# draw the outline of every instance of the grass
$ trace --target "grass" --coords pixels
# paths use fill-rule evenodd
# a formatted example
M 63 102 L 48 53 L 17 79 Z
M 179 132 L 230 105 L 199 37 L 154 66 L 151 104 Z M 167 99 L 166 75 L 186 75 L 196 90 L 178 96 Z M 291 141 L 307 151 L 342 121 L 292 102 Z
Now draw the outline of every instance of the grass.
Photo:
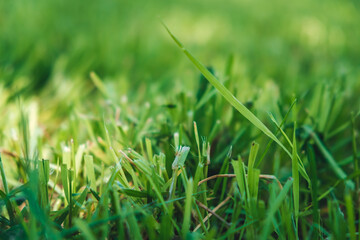
M 183 1 L 179 3 L 162 1 L 125 3 L 111 0 L 101 2 L 89 1 L 85 8 L 80 2 L 67 3 L 40 0 L 27 2 L 19 0 L 10 3 L 0 1 L 0 71 L 0 239 L 351 239 L 359 238 L 359 128 L 360 103 L 358 98 L 360 73 L 359 68 L 359 6 L 356 2 L 331 0 L 326 3 L 305 1 L 290 3 L 278 0 L 271 3 L 238 1 Z M 166 23 L 161 26 L 158 16 Z

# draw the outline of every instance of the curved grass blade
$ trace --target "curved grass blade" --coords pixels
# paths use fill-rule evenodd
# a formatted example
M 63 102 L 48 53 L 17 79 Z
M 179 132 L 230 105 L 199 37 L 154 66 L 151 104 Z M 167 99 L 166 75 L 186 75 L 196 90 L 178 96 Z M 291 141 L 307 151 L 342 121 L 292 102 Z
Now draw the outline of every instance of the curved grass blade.
M 75 219 L 75 226 L 79 231 L 85 239 L 92 240 L 96 240 L 93 233 L 92 233 L 91 229 L 88 224 L 84 221 L 80 219 Z
M 355 189 L 355 185 L 353 181 L 349 180 L 347 180 L 347 174 L 340 167 L 331 154 L 327 149 L 324 144 L 313 130 L 308 126 L 303 126 L 303 128 L 311 137 L 312 138 L 322 154 L 329 164 L 334 173 L 342 180 L 345 180 L 346 185 L 351 189 Z
M 188 58 L 195 66 L 204 76 L 219 92 L 235 109 L 247 119 L 256 127 L 275 142 L 287 153 L 290 158 L 292 158 L 292 155 L 274 134 L 265 126 L 263 122 L 262 122 L 246 107 L 215 77 L 202 63 L 189 52 L 183 45 L 172 33 L 164 23 L 162 23 L 168 33 L 174 41 L 182 50 Z M 310 186 L 311 183 L 306 171 L 302 171 L 301 173 Z
M 281 127 L 279 128 L 278 128 L 275 134 L 277 136 L 280 131 L 280 130 L 285 123 L 287 119 L 289 114 L 291 111 L 297 100 L 295 99 L 290 106 L 284 117 L 279 126 Z M 266 154 L 269 150 L 271 145 L 273 142 L 273 140 L 270 140 L 267 145 L 265 150 L 260 158 L 257 162 L 255 166 L 257 168 L 259 167 Z
M 287 142 L 292 149 L 294 149 L 294 147 L 292 143 L 284 131 L 282 130 L 281 125 L 279 125 L 272 114 L 270 113 L 269 115 L 271 120 L 276 126 Z M 298 163 L 298 167 L 300 172 L 304 178 L 310 182 L 310 180 L 306 172 L 305 168 L 301 159 L 299 155 L 297 154 Z M 292 156 L 291 156 L 292 158 L 294 157 Z

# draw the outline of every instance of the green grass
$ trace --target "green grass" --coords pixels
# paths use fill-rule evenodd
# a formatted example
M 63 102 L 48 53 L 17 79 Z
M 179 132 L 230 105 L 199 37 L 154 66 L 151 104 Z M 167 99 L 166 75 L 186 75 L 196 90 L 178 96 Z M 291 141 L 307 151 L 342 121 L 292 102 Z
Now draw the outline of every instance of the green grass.
M 150 3 L 143 1 L 125 2 L 113 0 L 89 1 L 86 6 L 80 1 L 71 2 L 36 0 L 0 1 L 0 239 L 352 239 L 359 239 L 360 207 L 358 193 L 360 181 L 359 161 L 360 70 L 359 17 L 360 5 L 354 1 L 271 1 L 189 1 L 173 2 L 157 0 Z

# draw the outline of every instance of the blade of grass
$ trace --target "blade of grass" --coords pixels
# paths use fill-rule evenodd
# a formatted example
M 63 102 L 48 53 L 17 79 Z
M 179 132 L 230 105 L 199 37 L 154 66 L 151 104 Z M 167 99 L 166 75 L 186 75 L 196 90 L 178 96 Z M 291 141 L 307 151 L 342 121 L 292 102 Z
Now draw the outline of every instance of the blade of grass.
M 292 167 L 293 187 L 293 191 L 294 211 L 296 232 L 296 236 L 297 235 L 298 229 L 298 225 L 299 205 L 299 191 L 300 193 L 299 186 L 299 177 L 298 160 L 297 156 L 298 156 L 297 152 L 296 131 L 296 124 L 297 116 L 296 103 L 293 108 L 293 119 L 294 123 L 293 136 L 293 146 L 292 151 L 293 149 L 292 156 Z
M 49 172 L 50 167 L 49 164 L 49 160 L 45 160 L 43 159 L 39 164 L 39 182 L 41 186 L 41 192 L 40 190 L 41 196 L 41 204 L 44 209 L 48 207 L 49 201 L 48 196 L 49 198 L 48 190 Z
M 208 212 L 215 216 L 217 218 L 224 224 L 228 227 L 232 226 L 231 225 L 231 223 L 225 222 L 227 221 L 220 216 L 214 211 L 207 207 L 199 201 L 196 200 L 196 204 L 207 211 Z
M 254 169 L 254 165 L 256 160 L 257 153 L 259 148 L 259 144 L 255 142 L 253 142 L 251 147 L 248 164 L 248 178 L 249 190 L 250 196 L 248 196 L 249 200 L 248 198 L 249 202 L 251 197 L 252 200 L 253 199 L 257 200 L 258 191 L 258 187 L 260 171 L 259 169 Z
M 352 144 L 353 156 L 354 172 L 356 172 L 359 170 L 359 166 L 357 150 L 357 142 L 356 124 L 355 119 L 356 121 L 356 117 L 353 112 L 351 115 L 352 131 Z M 360 180 L 358 176 L 355 181 L 356 183 L 356 189 L 359 189 L 360 185 Z
M 247 119 L 256 127 L 266 135 L 278 144 L 288 155 L 291 159 L 292 155 L 291 154 L 275 135 L 246 107 L 217 79 L 205 66 L 186 49 L 183 45 L 172 33 L 163 22 L 163 25 L 171 37 L 174 41 L 182 50 L 188 58 L 195 66 L 205 77 L 219 92 L 233 107 Z M 311 184 L 310 180 L 307 175 L 305 169 L 304 169 L 303 175 L 310 185 Z
M 76 175 L 74 176 L 78 177 L 79 173 L 81 169 L 80 170 L 81 163 L 85 149 L 85 145 L 83 144 L 81 145 L 79 145 L 79 146 L 76 153 L 75 158 L 75 173 Z
M 182 50 L 189 59 L 200 71 L 205 77 L 220 93 L 229 103 L 233 106 L 246 118 L 261 131 L 272 139 L 282 147 L 288 154 L 290 157 L 290 153 L 288 151 L 283 145 L 276 137 L 259 119 L 247 108 L 227 89 L 220 82 L 207 68 L 192 55 L 172 33 L 163 22 L 163 25 L 171 37 L 175 42 Z
M 10 193 L 9 192 L 8 186 L 6 178 L 4 169 L 1 156 L 1 152 L 0 154 L 0 170 L 2 181 L 3 186 L 6 194 Z
M 68 172 L 69 191 L 69 201 L 70 199 L 69 206 L 69 226 L 67 227 L 71 227 L 72 225 L 73 209 L 73 195 L 72 197 L 73 193 L 72 183 L 73 181 L 74 171 L 70 169 Z
M 296 100 L 294 100 L 290 106 L 279 126 L 280 126 L 280 129 L 278 128 L 275 134 L 276 136 L 280 131 L 280 130 L 285 123 L 288 117 L 288 116 L 296 102 Z M 259 167 L 264 158 L 266 154 L 269 150 L 271 145 L 273 142 L 273 141 L 271 138 L 269 142 L 267 145 L 265 150 L 260 158 L 257 162 L 255 166 L 257 168 Z
M 345 189 L 345 203 L 347 214 L 347 219 L 350 236 L 350 239 L 352 240 L 356 240 L 356 232 L 355 221 L 354 210 L 353 206 L 352 197 L 349 190 L 347 189 Z
M 61 167 L 61 178 L 64 190 L 65 198 L 67 203 L 71 202 L 70 201 L 69 190 L 68 175 L 68 171 L 67 166 L 66 164 L 62 164 Z
M 96 87 L 104 96 L 108 97 L 108 91 L 107 91 L 105 86 L 101 79 L 100 78 L 95 72 L 91 72 L 90 75 L 90 77 Z
M 200 143 L 198 131 L 196 122 L 192 123 L 194 124 L 194 131 L 196 142 L 198 153 L 199 162 L 201 162 L 201 156 Z
M 77 217 L 85 200 L 88 193 L 88 186 L 86 186 L 83 191 L 80 195 L 75 201 L 75 206 L 73 210 L 72 211 L 73 216 Z
M 120 215 L 121 216 L 121 209 L 120 204 L 119 195 L 116 191 L 112 191 L 112 195 L 111 197 L 112 203 L 114 207 L 116 215 Z M 116 228 L 117 234 L 117 238 L 120 239 L 125 239 L 124 227 L 122 221 L 122 219 L 121 218 L 117 220 L 116 219 L 117 230 Z
M 6 207 L 10 220 L 10 225 L 15 224 L 15 218 L 16 220 L 14 212 L 13 208 L 14 209 L 10 200 L 6 194 L 2 191 L 0 191 L 0 196 L 5 202 Z
M 62 159 L 62 164 L 65 164 L 67 168 L 71 168 L 71 150 L 70 148 L 65 146 L 63 149 L 62 156 L 63 156 Z
M 331 168 L 338 177 L 342 180 L 346 179 L 347 177 L 346 173 L 340 168 L 335 160 L 329 151 L 328 151 L 323 143 L 314 131 L 308 126 L 303 126 L 303 129 L 311 136 L 315 143 L 318 147 L 320 151 L 329 164 Z M 354 183 L 350 180 L 346 180 L 346 184 L 352 189 L 356 188 L 355 187 Z
M 137 222 L 137 220 L 135 216 L 135 212 L 133 211 L 128 215 L 127 220 L 127 221 L 129 225 L 129 229 L 132 229 L 130 233 L 131 239 L 142 239 L 142 238 L 139 226 Z M 131 206 L 127 205 L 127 209 L 131 209 Z
M 86 172 L 87 180 L 89 183 L 91 188 L 96 191 L 96 184 L 94 168 L 93 157 L 92 155 L 85 155 L 84 157 Z
M 192 178 L 190 178 L 187 184 L 186 193 L 185 205 L 183 221 L 182 228 L 182 235 L 185 240 L 186 238 L 186 236 L 189 231 L 190 227 L 191 219 L 192 200 L 193 186 L 193 182 Z
M 249 191 L 247 195 L 248 213 L 246 217 L 246 222 L 248 222 L 252 220 L 252 219 L 256 219 L 258 214 L 257 198 L 259 186 L 259 180 L 260 170 L 258 169 L 254 169 L 254 165 L 256 160 L 257 153 L 260 145 L 255 142 L 253 142 L 251 146 L 248 163 L 247 182 L 248 186 L 247 187 Z M 248 230 L 246 232 L 246 238 L 250 239 L 254 239 L 258 238 L 258 237 L 256 233 L 257 232 L 254 226 L 250 226 Z
M 200 223 L 199 222 L 199 227 L 201 226 L 203 231 L 204 231 L 205 234 L 209 233 L 208 232 L 207 227 L 206 229 L 205 222 L 206 222 L 201 213 L 199 207 L 196 203 L 196 199 L 194 197 L 193 199 L 193 205 L 195 206 L 195 210 L 197 214 L 198 220 Z M 195 232 L 196 232 L 197 229 L 196 228 L 192 231 Z
M 284 131 L 277 122 L 273 115 L 270 112 L 270 118 L 272 121 L 276 126 L 287 142 L 291 148 L 292 150 L 294 146 Z M 306 172 L 305 168 L 301 159 L 299 155 L 297 153 L 297 156 L 298 168 L 301 174 L 308 182 L 311 187 L 311 182 Z M 293 159 L 293 157 L 291 154 L 291 159 Z
M 96 239 L 89 226 L 86 222 L 80 219 L 75 219 L 75 225 L 78 230 L 79 230 L 84 238 L 90 240 L 96 240 Z
M 232 150 L 232 146 L 230 146 L 228 153 L 225 158 L 221 167 L 219 174 L 224 174 L 228 173 L 229 167 L 229 161 L 231 158 Z M 220 196 L 220 200 L 222 200 L 226 190 L 227 183 L 227 179 L 221 180 L 223 179 L 219 178 L 218 178 L 215 183 L 214 188 L 213 186 L 213 191 L 215 194 L 219 190 L 221 182 L 222 181 L 223 181 L 223 186 L 222 191 Z
M 291 187 L 293 182 L 293 179 L 289 179 L 291 180 L 288 180 L 281 191 L 278 195 L 274 202 L 271 205 L 269 210 L 268 211 L 267 215 L 263 228 L 260 239 L 268 239 L 268 237 L 271 232 L 271 226 L 273 218 L 275 214 L 280 207 Z
M 146 147 L 148 158 L 151 163 L 155 165 L 155 163 L 153 159 L 153 153 L 152 149 L 151 140 L 148 138 L 146 138 L 145 141 Z
M 357 138 L 356 125 L 356 121 L 355 121 L 358 115 L 358 114 L 351 113 L 351 117 L 352 133 L 352 142 L 353 156 L 354 172 L 357 172 L 359 169 L 359 160 L 357 148 Z M 360 187 L 360 178 L 358 175 L 355 180 L 356 185 L 356 189 L 359 189 Z M 360 198 L 357 202 L 358 212 L 359 215 L 360 213 Z M 359 223 L 359 228 L 360 226 L 360 221 Z
M 243 200 L 249 195 L 248 192 L 246 176 L 245 171 L 244 163 L 240 159 L 236 161 L 234 160 L 233 159 L 232 163 L 234 170 L 236 178 L 239 188 L 242 200 Z
M 308 145 L 307 147 L 308 159 L 310 163 L 310 171 L 312 183 L 311 193 L 312 203 L 312 207 L 313 223 L 320 225 L 320 217 L 318 209 L 319 209 L 319 205 L 317 197 L 318 197 L 318 187 L 317 183 L 318 181 L 317 172 L 317 168 L 316 164 L 314 151 L 311 145 Z M 315 239 L 319 239 L 319 231 L 316 231 L 315 235 Z M 319 229 L 314 229 L 317 230 Z
M 214 212 L 215 212 L 228 202 L 231 198 L 229 195 L 228 197 L 219 204 L 213 209 L 211 210 Z M 205 222 L 213 215 L 210 211 L 205 218 L 202 220 Z M 201 227 L 201 223 L 192 231 L 195 232 Z

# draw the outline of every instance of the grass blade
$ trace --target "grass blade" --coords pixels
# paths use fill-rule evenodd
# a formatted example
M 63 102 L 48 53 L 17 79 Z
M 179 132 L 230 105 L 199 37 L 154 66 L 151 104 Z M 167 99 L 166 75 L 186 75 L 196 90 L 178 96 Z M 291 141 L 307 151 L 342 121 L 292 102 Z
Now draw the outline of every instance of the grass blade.
M 70 201 L 69 190 L 68 175 L 68 171 L 67 166 L 66 164 L 62 164 L 61 167 L 61 178 L 64 190 L 65 198 L 67 203 L 71 202 Z
M 288 180 L 281 191 L 278 195 L 274 202 L 271 205 L 269 210 L 268 211 L 267 215 L 260 239 L 268 239 L 268 237 L 271 232 L 271 226 L 273 218 L 275 214 L 280 207 L 291 187 L 293 182 L 293 179 L 289 179 L 291 180 Z
M 294 109 L 293 113 L 294 119 L 293 139 L 293 146 L 292 151 L 293 149 L 292 156 L 292 176 L 294 181 L 293 182 L 293 195 L 295 219 L 296 233 L 298 230 L 298 225 L 299 205 L 299 191 L 300 193 L 299 186 L 299 177 L 298 160 L 297 155 L 298 157 L 297 151 L 296 132 L 296 121 L 297 115 L 296 108 L 296 104 L 295 104 L 293 109 Z
M 5 173 L 3 166 L 2 160 L 1 157 L 1 152 L 0 154 L 0 170 L 2 181 L 3 186 L 6 194 L 10 193 L 9 192 L 8 186 L 6 178 Z
M 244 163 L 240 159 L 236 161 L 234 160 L 233 159 L 232 163 L 234 170 L 237 182 L 240 190 L 241 197 L 243 200 L 247 197 L 245 196 L 249 196 L 249 192 L 247 180 L 246 176 Z
M 354 210 L 353 206 L 352 197 L 349 190 L 347 189 L 346 188 L 345 198 L 345 202 L 347 213 L 347 219 L 350 236 L 350 239 L 352 240 L 356 240 L 356 234 L 355 219 Z
M 204 76 L 219 92 L 230 104 L 234 107 L 246 118 L 255 126 L 265 134 L 275 141 L 277 143 L 290 155 L 288 151 L 283 145 L 276 137 L 257 117 L 237 99 L 214 75 L 199 61 L 185 48 L 182 44 L 171 32 L 165 24 L 163 24 L 165 28 L 169 34 L 178 46 L 182 49 L 185 54 L 189 59 Z
M 185 205 L 184 215 L 182 227 L 182 235 L 184 239 L 186 238 L 186 234 L 189 232 L 191 216 L 191 211 L 192 207 L 191 207 L 193 200 L 192 202 L 193 184 L 193 180 L 190 178 L 187 184 L 186 194 Z
M 95 174 L 94 169 L 93 156 L 89 155 L 85 155 L 84 160 L 85 160 L 86 174 L 87 178 L 91 188 L 96 191 L 96 185 Z
M 248 168 L 248 184 L 250 196 L 249 195 L 249 200 L 252 199 L 257 199 L 258 191 L 258 187 L 260 171 L 259 169 L 255 169 L 254 166 L 256 159 L 257 153 L 259 148 L 259 144 L 253 142 L 251 148 L 249 157 Z
M 318 192 L 318 188 L 317 184 L 318 180 L 317 172 L 317 168 L 316 164 L 314 151 L 311 145 L 307 146 L 308 158 L 310 165 L 310 171 L 312 183 L 311 195 L 312 201 L 312 207 L 313 223 L 320 225 L 320 215 L 318 209 L 319 209 L 318 198 L 317 200 Z M 315 239 L 318 239 L 319 232 L 316 228 Z
M 205 77 L 219 92 L 235 109 L 247 119 L 256 127 L 266 135 L 278 144 L 288 155 L 291 159 L 292 155 L 291 154 L 275 135 L 265 126 L 263 122 L 262 122 L 244 105 L 215 77 L 205 66 L 186 49 L 183 45 L 171 32 L 165 24 L 163 24 L 165 28 L 171 37 L 174 41 L 182 50 L 188 58 L 195 66 Z M 303 177 L 305 177 L 309 184 L 311 183 L 307 175 Z
M 87 223 L 80 219 L 76 219 L 75 221 L 75 225 L 80 232 L 82 233 L 84 238 L 90 240 L 96 240 L 96 239 L 93 234 L 90 227 Z
M 323 143 L 314 131 L 308 126 L 303 126 L 304 130 L 312 137 L 315 143 L 318 147 L 320 151 L 328 162 L 331 168 L 338 177 L 343 180 L 347 178 L 347 176 L 345 172 L 340 168 L 338 164 L 335 160 L 331 154 L 326 148 Z M 346 184 L 352 189 L 356 188 L 355 187 L 355 184 L 350 180 L 346 180 Z

